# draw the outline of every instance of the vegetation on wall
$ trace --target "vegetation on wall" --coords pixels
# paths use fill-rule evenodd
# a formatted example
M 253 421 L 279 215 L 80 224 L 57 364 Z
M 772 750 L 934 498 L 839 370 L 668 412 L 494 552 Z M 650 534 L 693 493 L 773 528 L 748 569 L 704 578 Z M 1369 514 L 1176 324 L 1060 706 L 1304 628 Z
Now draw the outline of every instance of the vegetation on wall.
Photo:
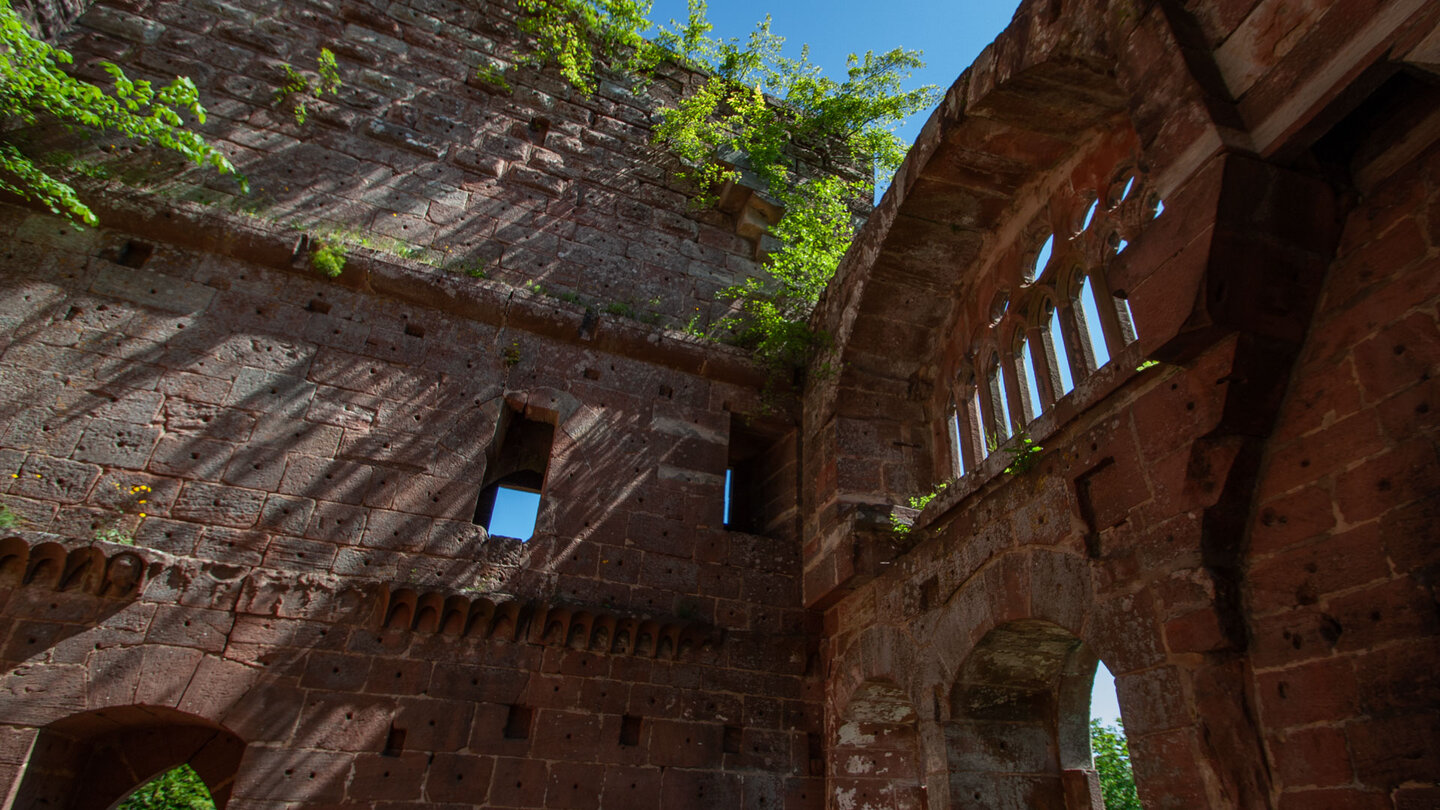
M 12 133 L 17 128 L 53 123 L 122 135 L 137 143 L 172 151 L 200 165 L 210 165 L 223 174 L 234 173 L 236 169 L 221 151 L 186 126 L 181 113 L 188 113 L 201 124 L 206 114 L 198 99 L 198 91 L 191 79 L 180 77 L 157 89 L 150 81 L 129 79 L 116 64 L 100 63 L 115 83 L 111 91 L 73 77 L 64 69 L 74 61 L 69 53 L 32 37 L 26 24 L 12 9 L 9 0 L 0 0 L 0 118 L 8 122 Z M 0 189 L 43 204 L 53 212 L 93 226 L 97 218 L 68 182 L 55 175 L 55 166 L 43 166 L 0 135 Z
M 901 49 L 850 57 L 845 81 L 830 80 L 809 58 L 807 47 L 795 59 L 782 54 L 783 38 L 772 33 L 768 16 L 744 42 L 711 38 L 704 0 L 691 0 L 687 22 L 659 28 L 648 40 L 650 3 L 639 0 L 521 0 L 524 29 L 536 36 L 539 57 L 554 63 L 572 84 L 586 93 L 594 89 L 598 62 L 640 77 L 668 58 L 706 73 L 704 80 L 675 106 L 663 109 L 654 137 L 681 160 L 680 175 L 701 191 L 697 203 L 712 203 L 715 190 L 749 172 L 785 212 L 769 232 L 781 244 L 764 265 L 768 276 L 729 288 L 724 294 L 739 302 L 739 314 L 715 325 L 754 349 L 760 361 L 776 371 L 802 363 L 825 339 L 810 330 L 805 322 L 856 233 L 855 206 L 870 195 L 875 173 L 891 174 L 903 158 L 906 147 L 892 131 L 905 117 L 931 105 L 936 88 L 903 89 L 901 84 L 921 63 L 918 52 Z M 802 171 L 801 156 L 808 154 L 820 163 Z
M 342 84 L 337 61 L 332 51 L 322 47 L 316 61 L 318 78 L 314 80 L 309 76 L 296 70 L 288 63 L 280 66 L 286 77 L 275 93 L 274 100 L 277 105 L 290 105 L 292 115 L 297 125 L 304 125 L 308 118 L 308 103 L 339 92 Z

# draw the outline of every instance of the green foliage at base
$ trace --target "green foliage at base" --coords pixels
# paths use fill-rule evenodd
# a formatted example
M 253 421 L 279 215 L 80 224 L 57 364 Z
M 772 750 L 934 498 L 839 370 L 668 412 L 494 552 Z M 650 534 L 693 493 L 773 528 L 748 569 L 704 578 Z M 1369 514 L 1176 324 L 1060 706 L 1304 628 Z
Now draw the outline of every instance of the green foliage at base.
M 213 810 L 216 806 L 207 788 L 196 772 L 188 765 L 182 765 L 159 776 L 144 785 L 116 806 L 116 810 Z
M 1127 743 L 1123 728 L 1103 725 L 1099 720 L 1092 719 L 1090 725 L 1091 746 L 1094 763 L 1099 779 L 1106 810 L 1141 810 L 1130 761 Z
M 55 123 L 118 134 L 142 144 L 172 151 L 200 165 L 210 165 L 223 174 L 236 172 L 228 157 L 185 126 L 181 113 L 186 111 L 199 123 L 205 123 L 205 112 L 198 99 L 198 90 L 190 78 L 177 78 L 158 90 L 150 81 L 129 79 L 117 65 L 106 62 L 100 64 L 115 82 L 111 92 L 67 74 L 63 68 L 74 61 L 70 54 L 31 36 L 25 22 L 12 10 L 9 0 L 0 0 L 0 120 L 6 120 L 12 129 Z M 53 212 L 94 226 L 96 216 L 67 182 L 10 143 L 0 143 L 0 188 L 46 206 Z

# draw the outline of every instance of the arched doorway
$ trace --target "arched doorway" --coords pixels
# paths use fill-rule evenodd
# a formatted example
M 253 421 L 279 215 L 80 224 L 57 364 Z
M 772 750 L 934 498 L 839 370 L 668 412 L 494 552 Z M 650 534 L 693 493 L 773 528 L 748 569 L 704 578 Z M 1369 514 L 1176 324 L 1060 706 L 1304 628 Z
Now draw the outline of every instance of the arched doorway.
M 156 776 L 186 763 L 200 776 L 219 810 L 225 809 L 245 745 L 241 739 L 229 731 L 202 718 L 168 708 L 148 706 L 126 706 L 80 713 L 49 724 L 37 737 L 13 806 L 20 808 L 41 807 L 68 810 L 105 810 Z
M 1060 626 L 1036 619 L 1008 623 L 989 632 L 966 659 L 951 690 L 951 720 L 945 727 L 952 807 L 991 810 L 1099 810 L 1103 809 L 1091 760 L 1089 737 L 1089 702 L 1097 658 L 1078 638 Z

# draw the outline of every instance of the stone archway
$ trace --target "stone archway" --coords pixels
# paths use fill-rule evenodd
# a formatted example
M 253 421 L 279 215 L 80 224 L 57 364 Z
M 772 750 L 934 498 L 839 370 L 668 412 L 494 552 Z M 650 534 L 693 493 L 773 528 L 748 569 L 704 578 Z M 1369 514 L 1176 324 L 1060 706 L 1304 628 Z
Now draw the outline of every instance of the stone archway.
M 47 807 L 59 810 L 105 810 L 154 777 L 180 765 L 189 764 L 203 780 L 217 808 L 225 809 L 246 743 L 229 730 L 191 714 L 156 706 L 124 706 L 86 712 L 63 718 L 43 728 L 37 738 L 14 800 L 14 807 Z
M 1091 761 L 1088 731 L 1089 697 L 1098 658 L 1079 638 L 1060 626 L 1040 620 L 1016 620 L 991 630 L 966 658 L 950 691 L 951 719 L 945 726 L 952 807 L 990 810 L 1103 810 Z

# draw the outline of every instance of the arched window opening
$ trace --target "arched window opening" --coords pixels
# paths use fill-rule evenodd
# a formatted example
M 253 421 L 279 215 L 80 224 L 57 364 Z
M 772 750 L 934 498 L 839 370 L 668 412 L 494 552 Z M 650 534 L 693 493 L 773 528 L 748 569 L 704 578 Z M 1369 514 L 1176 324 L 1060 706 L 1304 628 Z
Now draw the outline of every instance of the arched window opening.
M 949 429 L 953 451 L 953 475 L 958 478 L 966 474 L 965 452 L 964 422 L 960 409 L 952 402 L 950 408 Z
M 1137 810 L 1141 807 L 1135 785 L 1124 727 L 1120 712 L 1114 678 L 1103 662 L 1098 662 L 1091 691 L 1090 732 L 1092 759 L 1099 782 L 1105 810 Z
M 1031 352 L 1030 341 L 1028 337 L 1021 340 L 1019 350 L 1016 355 L 1017 365 L 1017 381 L 1021 388 L 1021 398 L 1022 406 L 1025 410 L 1024 417 L 1026 424 L 1039 417 L 1044 410 L 1040 392 L 1040 388 L 1036 373 L 1035 362 Z
M 192 810 L 227 807 L 245 745 L 237 735 L 200 717 L 161 706 L 117 706 L 73 715 L 40 729 L 13 800 L 14 807 L 52 807 L 73 810 L 105 810 L 109 808 L 163 807 Z M 178 795 L 208 803 L 142 804 L 146 797 L 157 793 L 168 798 Z
M 1134 325 L 1133 314 L 1127 298 L 1117 295 L 1113 297 L 1117 317 L 1123 341 L 1127 345 L 1134 342 L 1139 336 Z
M 987 380 L 992 408 L 992 423 L 993 437 L 997 445 L 1010 437 L 1012 433 L 1008 403 L 1008 395 L 998 353 L 993 353 L 988 367 Z
M 1104 337 L 1100 313 L 1091 279 L 1087 276 L 1082 279 L 1076 299 L 1079 307 L 1076 313 L 1078 326 L 1088 344 L 1090 352 L 1087 358 L 1090 362 L 1086 364 L 1093 370 L 1102 367 L 1109 362 L 1110 356 Z
M 1070 367 L 1070 360 L 1062 330 L 1058 310 L 1053 306 L 1047 306 L 1046 314 L 1047 326 L 1043 336 L 1055 388 L 1063 396 L 1074 390 L 1074 382 Z
M 1034 260 L 1026 270 L 1026 281 L 1030 283 L 1042 275 L 1049 262 L 1053 252 L 1054 237 L 1051 233 L 1043 242 Z
M 1112 190 L 1112 199 L 1110 200 L 1109 207 L 1113 208 L 1128 199 L 1136 181 L 1134 173 L 1127 176 L 1127 177 L 1122 189 L 1116 194 Z
M 983 460 L 989 456 L 992 443 L 991 438 L 992 432 L 986 429 L 982 399 L 977 386 L 970 400 L 970 412 L 972 416 L 972 420 L 978 441 L 977 454 L 978 459 Z
M 1087 210 L 1080 227 L 1079 232 L 1083 232 L 1089 229 L 1093 221 L 1099 206 L 1099 199 L 1093 200 Z
M 116 806 L 115 810 L 212 810 L 216 807 L 208 788 L 195 770 L 186 764 L 165 772 L 139 787 Z

